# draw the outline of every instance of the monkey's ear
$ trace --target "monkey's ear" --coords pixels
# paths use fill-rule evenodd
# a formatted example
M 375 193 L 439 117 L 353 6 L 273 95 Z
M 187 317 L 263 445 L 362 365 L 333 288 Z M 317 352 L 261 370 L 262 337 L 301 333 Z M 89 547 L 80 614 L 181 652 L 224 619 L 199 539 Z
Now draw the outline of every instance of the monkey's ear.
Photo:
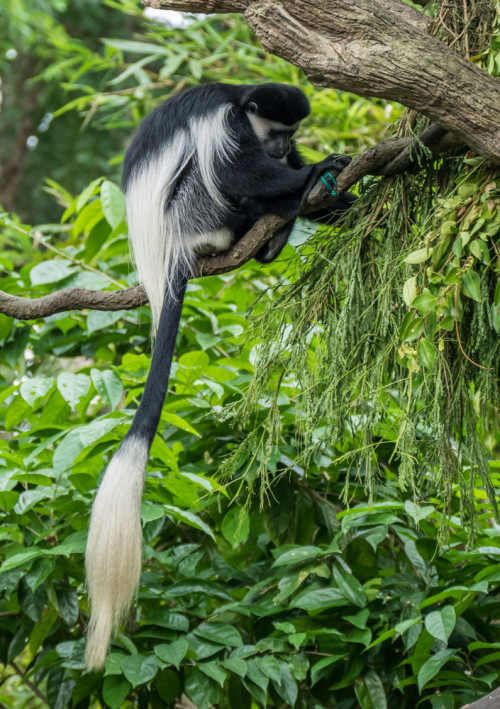
M 248 111 L 250 113 L 257 113 L 258 107 L 256 103 L 254 102 L 249 102 L 246 106 L 246 111 Z

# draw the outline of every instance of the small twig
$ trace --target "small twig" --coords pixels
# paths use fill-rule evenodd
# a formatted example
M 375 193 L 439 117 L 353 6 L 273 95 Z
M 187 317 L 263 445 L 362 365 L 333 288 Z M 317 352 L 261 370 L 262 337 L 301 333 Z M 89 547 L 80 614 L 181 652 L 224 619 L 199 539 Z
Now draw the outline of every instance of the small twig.
M 30 680 L 26 679 L 25 674 L 15 663 L 13 660 L 10 664 L 18 675 L 22 678 L 23 681 L 26 685 L 37 697 L 43 701 L 45 705 L 49 705 L 47 698 L 38 688 L 37 686 L 33 684 Z

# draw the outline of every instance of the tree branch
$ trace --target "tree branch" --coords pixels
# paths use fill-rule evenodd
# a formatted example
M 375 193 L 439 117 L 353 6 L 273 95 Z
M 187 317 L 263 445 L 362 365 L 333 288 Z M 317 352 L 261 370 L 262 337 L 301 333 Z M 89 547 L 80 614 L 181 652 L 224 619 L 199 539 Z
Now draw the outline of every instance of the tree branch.
M 206 0 L 143 0 L 145 5 L 194 12 L 244 12 L 245 18 L 267 51 L 284 58 L 303 69 L 311 83 L 321 86 L 334 87 L 364 96 L 374 96 L 396 101 L 427 116 L 433 121 L 457 135 L 475 151 L 500 165 L 500 81 L 456 53 L 427 32 L 429 17 L 398 0 L 317 0 Z
M 65 289 L 43 297 L 30 300 L 0 291 L 0 313 L 21 320 L 40 318 L 64 311 L 90 309 L 110 311 L 134 309 L 149 302 L 141 285 L 114 292 L 107 292 L 75 288 Z M 412 168 L 416 154 L 423 144 L 438 153 L 444 144 L 448 149 L 456 140 L 437 126 L 431 126 L 417 138 L 393 138 L 372 147 L 357 157 L 339 174 L 337 181 L 339 193 L 345 191 L 366 175 L 392 175 Z M 216 275 L 231 271 L 248 262 L 286 221 L 275 215 L 266 215 L 258 221 L 246 235 L 230 249 L 215 256 L 200 258 L 196 265 L 193 277 Z M 307 204 L 300 214 L 304 215 L 321 207 L 335 204 L 325 186 L 320 180 L 308 196 Z
M 478 700 L 463 706 L 462 709 L 497 709 L 500 705 L 500 688 L 499 688 Z

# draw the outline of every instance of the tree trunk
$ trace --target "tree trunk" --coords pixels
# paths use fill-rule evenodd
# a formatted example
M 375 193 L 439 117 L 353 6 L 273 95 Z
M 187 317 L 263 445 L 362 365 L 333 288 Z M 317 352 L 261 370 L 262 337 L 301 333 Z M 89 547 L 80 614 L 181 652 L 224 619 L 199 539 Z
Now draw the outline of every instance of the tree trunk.
M 319 86 L 334 87 L 365 96 L 374 96 L 396 101 L 427 116 L 443 127 L 453 132 L 478 153 L 500 165 L 500 81 L 462 57 L 427 32 L 430 18 L 397 0 L 284 0 L 277 2 L 270 0 L 209 0 L 142 0 L 148 6 L 198 12 L 242 12 L 266 50 L 284 58 L 303 69 L 311 83 Z

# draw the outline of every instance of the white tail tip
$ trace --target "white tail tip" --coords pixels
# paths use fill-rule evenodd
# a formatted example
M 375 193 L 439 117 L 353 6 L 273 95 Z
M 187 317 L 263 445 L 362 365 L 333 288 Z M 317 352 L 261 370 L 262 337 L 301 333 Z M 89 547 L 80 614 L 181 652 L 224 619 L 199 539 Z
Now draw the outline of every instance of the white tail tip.
M 111 636 L 130 608 L 140 577 L 141 563 L 142 530 L 140 518 L 140 509 L 145 471 L 149 452 L 147 442 L 140 437 L 126 438 L 110 462 L 93 504 L 85 558 L 86 572 L 86 584 L 91 605 L 91 617 L 87 633 L 86 661 L 90 670 L 103 669 Z

